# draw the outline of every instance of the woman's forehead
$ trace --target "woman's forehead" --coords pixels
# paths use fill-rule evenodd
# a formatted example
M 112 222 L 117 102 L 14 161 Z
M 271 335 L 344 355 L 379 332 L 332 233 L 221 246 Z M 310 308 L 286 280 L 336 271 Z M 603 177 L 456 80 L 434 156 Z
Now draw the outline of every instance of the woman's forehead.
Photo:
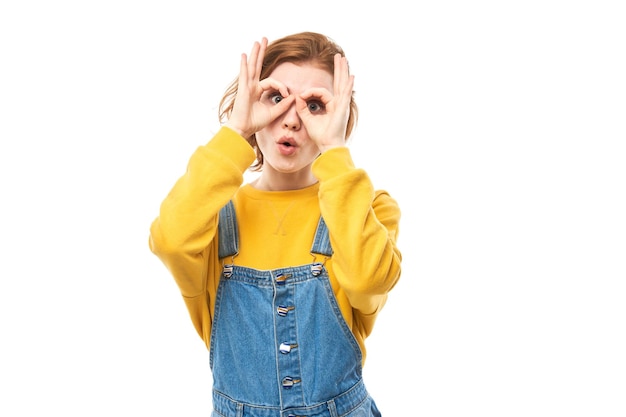
M 326 70 L 310 63 L 304 63 L 298 64 L 290 62 L 286 62 L 277 66 L 269 76 L 285 85 L 291 93 L 300 93 L 311 88 L 325 88 L 332 92 L 333 90 L 333 75 Z

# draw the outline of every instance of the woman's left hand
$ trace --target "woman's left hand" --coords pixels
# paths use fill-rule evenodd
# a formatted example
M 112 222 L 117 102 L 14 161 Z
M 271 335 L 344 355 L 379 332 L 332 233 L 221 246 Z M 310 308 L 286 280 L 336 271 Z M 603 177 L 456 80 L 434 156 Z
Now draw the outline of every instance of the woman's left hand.
M 336 147 L 346 145 L 346 132 L 350 111 L 350 105 L 353 90 L 354 76 L 349 74 L 347 59 L 336 53 L 334 60 L 333 93 L 324 88 L 313 88 L 306 91 L 296 97 L 296 109 L 310 137 L 318 146 L 321 152 Z M 325 108 L 321 111 L 312 110 L 309 105 L 314 106 L 316 101 Z

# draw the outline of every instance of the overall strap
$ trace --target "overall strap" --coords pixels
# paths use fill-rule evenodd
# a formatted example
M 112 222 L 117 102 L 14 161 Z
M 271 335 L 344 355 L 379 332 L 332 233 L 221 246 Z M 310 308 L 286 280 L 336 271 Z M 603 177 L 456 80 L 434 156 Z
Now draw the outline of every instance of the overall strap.
M 319 254 L 327 256 L 332 256 L 333 252 L 330 241 L 329 236 L 328 229 L 324 220 L 321 216 L 320 217 L 315 235 L 313 244 L 311 249 L 311 253 Z
M 238 255 L 238 242 L 239 238 L 238 227 L 233 203 L 231 199 L 220 211 L 219 218 L 218 231 L 219 235 L 218 239 L 219 243 L 219 247 L 218 251 L 220 259 L 230 256 Z
M 220 259 L 238 254 L 238 242 L 239 238 L 238 227 L 233 203 L 231 199 L 220 211 L 218 228 L 219 238 L 219 244 L 218 255 Z M 328 229 L 323 218 L 320 217 L 311 250 L 312 253 L 328 256 L 332 256 L 333 252 L 329 237 Z

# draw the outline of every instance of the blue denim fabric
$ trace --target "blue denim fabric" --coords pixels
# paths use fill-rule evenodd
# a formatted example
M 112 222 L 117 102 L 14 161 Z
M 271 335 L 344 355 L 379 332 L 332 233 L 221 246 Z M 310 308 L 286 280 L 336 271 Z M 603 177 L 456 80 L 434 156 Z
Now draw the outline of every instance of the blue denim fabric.
M 216 297 L 210 351 L 210 362 L 213 375 L 213 417 L 363 417 L 380 416 L 373 399 L 368 394 L 362 380 L 361 352 L 357 342 L 342 316 L 328 278 L 327 272 L 320 262 L 306 265 L 266 271 L 226 264 Z M 219 237 L 220 257 L 236 257 L 238 247 L 236 217 L 230 202 L 220 215 Z M 312 252 L 330 256 L 332 252 L 325 223 L 321 218 L 313 242 Z

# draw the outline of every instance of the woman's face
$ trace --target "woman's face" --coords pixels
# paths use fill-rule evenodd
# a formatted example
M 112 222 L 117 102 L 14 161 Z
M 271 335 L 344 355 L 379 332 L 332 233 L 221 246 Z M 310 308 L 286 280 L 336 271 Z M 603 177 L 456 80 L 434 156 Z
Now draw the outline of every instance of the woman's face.
M 299 178 L 315 182 L 309 168 L 320 152 L 317 146 L 310 138 L 296 111 L 295 101 L 289 109 L 270 124 L 256 134 L 257 144 L 263 154 L 264 160 L 262 176 L 266 173 L 270 175 L 292 175 L 295 180 Z M 288 62 L 278 65 L 269 77 L 274 79 L 285 85 L 290 95 L 294 94 L 298 95 L 311 88 L 324 88 L 333 93 L 333 77 L 329 72 L 309 63 L 297 64 Z M 281 99 L 277 92 L 262 99 L 270 101 L 270 105 Z M 300 184 L 306 186 L 311 184 Z

